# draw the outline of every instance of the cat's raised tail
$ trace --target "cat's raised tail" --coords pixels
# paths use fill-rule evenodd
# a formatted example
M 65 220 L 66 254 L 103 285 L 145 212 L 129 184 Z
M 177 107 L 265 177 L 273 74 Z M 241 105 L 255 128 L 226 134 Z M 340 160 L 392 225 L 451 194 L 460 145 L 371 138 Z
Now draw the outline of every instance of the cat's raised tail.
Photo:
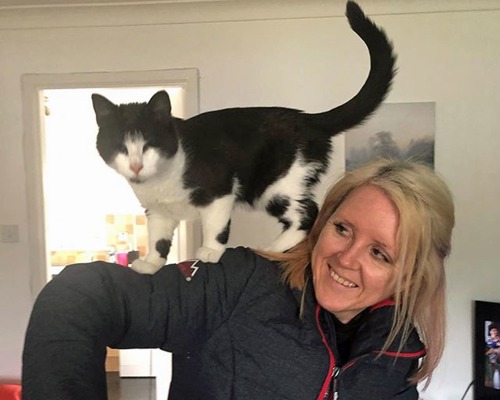
M 322 128 L 328 135 L 332 136 L 358 125 L 367 119 L 380 105 L 389 93 L 396 71 L 395 67 L 396 57 L 393 51 L 393 46 L 384 31 L 367 18 L 361 8 L 353 1 L 348 1 L 346 7 L 346 16 L 353 31 L 357 33 L 367 46 L 370 57 L 370 72 L 364 84 L 358 93 L 346 103 L 326 112 L 307 115 L 311 123 Z

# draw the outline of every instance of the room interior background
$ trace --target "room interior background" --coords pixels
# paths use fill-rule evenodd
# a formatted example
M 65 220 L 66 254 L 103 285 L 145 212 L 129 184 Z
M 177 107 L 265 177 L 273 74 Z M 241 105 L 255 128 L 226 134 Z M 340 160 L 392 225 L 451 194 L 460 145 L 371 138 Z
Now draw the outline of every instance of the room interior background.
M 357 92 L 364 81 L 369 67 L 368 55 L 362 42 L 349 28 L 345 18 L 343 1 L 304 0 L 234 1 L 152 2 L 143 5 L 65 6 L 25 8 L 0 6 L 0 144 L 1 171 L 0 176 L 0 318 L 3 322 L 0 337 L 0 381 L 19 380 L 24 333 L 35 294 L 32 283 L 34 275 L 30 253 L 40 232 L 33 232 L 30 222 L 30 186 L 26 142 L 26 122 L 23 107 L 22 80 L 26 74 L 62 74 L 195 69 L 199 72 L 199 112 L 234 106 L 281 105 L 318 113 L 344 102 Z M 387 102 L 436 102 L 435 168 L 450 184 L 456 203 L 457 226 L 454 233 L 453 252 L 448 262 L 448 338 L 444 357 L 429 388 L 422 397 L 427 400 L 448 400 L 460 398 L 472 378 L 472 300 L 500 301 L 500 272 L 497 253 L 500 219 L 498 178 L 500 174 L 498 121 L 500 76 L 500 3 L 496 0 L 413 1 L 359 0 L 360 5 L 389 33 L 398 54 L 398 73 Z M 232 230 L 231 244 L 255 245 L 275 235 L 275 226 L 270 222 L 257 223 L 251 214 L 240 212 Z M 344 143 L 342 137 L 335 141 L 336 150 L 330 176 L 337 176 L 344 168 Z

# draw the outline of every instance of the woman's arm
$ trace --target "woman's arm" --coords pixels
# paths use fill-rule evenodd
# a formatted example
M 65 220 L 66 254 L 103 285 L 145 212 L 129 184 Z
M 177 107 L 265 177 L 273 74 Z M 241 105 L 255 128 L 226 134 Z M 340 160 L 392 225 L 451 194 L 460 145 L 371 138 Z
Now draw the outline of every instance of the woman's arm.
M 152 276 L 138 274 L 131 270 L 113 264 L 93 263 L 74 265 L 66 268 L 42 290 L 35 303 L 26 334 L 23 358 L 23 399 L 28 400 L 91 399 L 95 400 L 106 399 L 106 376 L 104 366 L 107 346 L 113 347 L 127 341 L 137 347 L 157 347 L 163 342 L 165 329 L 164 310 L 166 303 L 157 292 L 152 291 Z
M 106 346 L 118 348 L 164 348 L 170 351 L 185 351 L 202 344 L 232 311 L 255 268 L 255 256 L 248 250 L 227 250 L 219 264 L 207 265 L 200 262 L 191 271 L 192 276 L 187 276 L 181 265 L 170 265 L 163 268 L 154 275 L 141 275 L 128 268 L 101 262 L 69 266 L 48 284 L 42 291 L 35 302 L 26 335 L 23 357 L 23 400 L 100 400 L 106 398 L 105 366 Z

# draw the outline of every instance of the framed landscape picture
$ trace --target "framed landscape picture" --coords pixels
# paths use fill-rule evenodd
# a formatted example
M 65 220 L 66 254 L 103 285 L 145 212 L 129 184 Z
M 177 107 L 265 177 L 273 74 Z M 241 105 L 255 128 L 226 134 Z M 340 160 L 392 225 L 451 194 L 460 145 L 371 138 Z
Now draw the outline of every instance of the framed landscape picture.
M 410 159 L 422 162 L 434 169 L 435 116 L 435 102 L 419 102 L 417 103 L 384 103 L 363 125 L 353 128 L 345 135 L 346 157 L 346 171 L 378 158 Z

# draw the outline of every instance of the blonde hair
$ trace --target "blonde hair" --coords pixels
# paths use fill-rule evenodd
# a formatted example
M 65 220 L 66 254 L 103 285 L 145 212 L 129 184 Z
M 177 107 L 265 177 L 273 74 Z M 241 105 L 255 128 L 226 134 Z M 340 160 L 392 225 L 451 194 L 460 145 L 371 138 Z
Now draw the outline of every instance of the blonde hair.
M 397 235 L 397 265 L 401 266 L 394 297 L 396 311 L 391 330 L 384 346 L 384 351 L 395 340 L 398 334 L 402 334 L 401 346 L 405 343 L 414 325 L 426 347 L 426 355 L 411 381 L 415 383 L 423 379 L 430 378 L 442 355 L 445 335 L 445 283 L 444 260 L 451 250 L 451 236 L 454 223 L 454 207 L 451 194 L 446 184 L 433 170 L 421 164 L 409 161 L 398 161 L 382 159 L 365 165 L 347 173 L 331 187 L 326 196 L 315 223 L 307 237 L 286 253 L 262 253 L 265 257 L 281 262 L 284 280 L 292 287 L 302 289 L 305 285 L 305 273 L 310 263 L 311 254 L 321 231 L 332 214 L 354 189 L 367 185 L 373 185 L 382 189 L 393 202 L 399 213 L 399 223 Z

